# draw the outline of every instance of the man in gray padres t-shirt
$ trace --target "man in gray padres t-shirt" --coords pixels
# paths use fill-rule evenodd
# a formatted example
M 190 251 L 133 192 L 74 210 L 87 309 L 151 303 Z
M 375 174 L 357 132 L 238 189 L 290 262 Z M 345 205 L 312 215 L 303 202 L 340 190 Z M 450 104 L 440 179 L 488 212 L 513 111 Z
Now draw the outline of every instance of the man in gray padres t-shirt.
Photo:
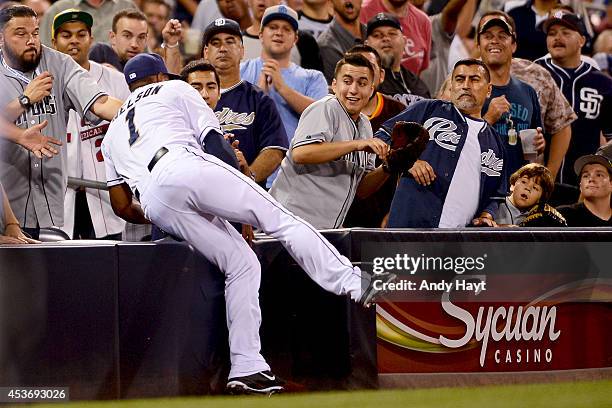
M 288 153 L 281 165 L 281 170 L 270 191 L 279 202 L 296 214 L 320 229 L 340 228 L 355 196 L 366 197 L 378 189 L 388 177 L 381 167 L 374 168 L 375 154 L 383 158 L 389 151 L 388 145 L 378 139 L 373 139 L 371 126 L 366 116 L 361 113 L 373 91 L 373 68 L 365 57 L 356 54 L 347 56 L 338 63 L 332 84 L 335 96 L 329 95 L 309 106 L 302 114 Z
M 72 108 L 88 120 L 95 120 L 99 117 L 108 120 L 112 119 L 121 105 L 121 101 L 107 96 L 90 78 L 87 72 L 66 55 L 41 45 L 39 40 L 37 16 L 28 6 L 13 6 L 0 11 L 0 37 L 1 41 L 0 70 L 0 111 L 4 117 L 22 129 L 48 122 L 42 133 L 56 138 L 63 142 L 60 154 L 52 157 L 37 158 L 31 151 L 4 138 L 0 138 L 0 180 L 4 186 L 9 201 L 21 226 L 37 235 L 38 227 L 63 226 L 64 198 L 67 183 L 65 142 L 68 111 Z

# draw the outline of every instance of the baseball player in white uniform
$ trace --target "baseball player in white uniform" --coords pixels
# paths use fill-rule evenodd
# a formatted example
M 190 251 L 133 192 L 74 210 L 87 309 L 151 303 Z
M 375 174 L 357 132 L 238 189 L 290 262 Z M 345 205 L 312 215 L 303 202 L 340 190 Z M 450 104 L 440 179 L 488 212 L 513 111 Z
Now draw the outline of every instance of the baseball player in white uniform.
M 89 60 L 88 55 L 93 39 L 91 32 L 93 18 L 89 13 L 75 9 L 69 9 L 57 14 L 53 19 L 52 32 L 52 44 L 55 49 L 70 56 L 83 68 L 88 71 L 90 76 L 104 92 L 124 101 L 130 93 L 123 76 L 120 72 Z M 97 181 L 106 181 L 101 144 L 109 124 L 107 120 L 94 124 L 85 120 L 74 110 L 70 110 L 67 128 L 67 169 L 69 177 Z M 113 213 L 108 192 L 98 189 L 86 188 L 85 193 L 95 238 L 108 238 L 121 239 L 121 234 L 126 224 L 124 220 Z M 72 239 L 75 223 L 75 207 L 77 191 L 72 188 L 67 188 L 64 204 L 64 224 L 62 228 Z
M 253 225 L 280 241 L 311 278 L 325 289 L 339 295 L 348 294 L 355 301 L 367 305 L 376 293 L 374 281 L 393 279 L 388 275 L 370 278 L 355 267 L 309 224 L 289 212 L 252 180 L 240 173 L 231 147 L 223 138 L 223 133 L 213 112 L 194 89 L 185 82 L 171 80 L 162 59 L 154 54 L 139 54 L 126 64 L 124 74 L 132 93 L 111 123 L 102 144 L 112 205 L 118 215 L 132 222 L 152 222 L 168 232 L 189 242 L 226 275 L 226 309 L 229 332 L 231 367 L 227 389 L 233 393 L 271 393 L 283 390 L 281 382 L 270 372 L 270 368 L 260 353 L 259 329 L 261 318 L 258 297 L 261 267 L 255 254 L 228 221 Z M 132 192 L 140 200 L 140 204 L 132 199 Z M 369 283 L 366 288 L 362 288 L 362 280 Z

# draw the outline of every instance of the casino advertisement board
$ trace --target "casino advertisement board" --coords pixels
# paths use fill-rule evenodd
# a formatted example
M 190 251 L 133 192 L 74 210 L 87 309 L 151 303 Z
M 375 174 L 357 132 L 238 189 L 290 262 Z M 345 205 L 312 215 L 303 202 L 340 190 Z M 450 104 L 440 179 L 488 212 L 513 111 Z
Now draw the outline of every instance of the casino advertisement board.
M 387 243 L 384 248 L 366 242 L 362 248 L 367 263 L 375 274 L 390 272 L 398 275 L 388 286 L 384 301 L 377 304 L 376 311 L 378 369 L 380 374 L 428 373 L 507 372 L 565 370 L 612 367 L 612 272 L 609 243 L 567 242 L 508 242 Z

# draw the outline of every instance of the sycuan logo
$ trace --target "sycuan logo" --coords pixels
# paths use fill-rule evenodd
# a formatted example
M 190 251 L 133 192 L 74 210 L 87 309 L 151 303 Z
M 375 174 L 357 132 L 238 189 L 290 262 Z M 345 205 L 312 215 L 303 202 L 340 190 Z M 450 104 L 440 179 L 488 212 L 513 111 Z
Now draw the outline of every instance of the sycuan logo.
M 484 367 L 486 354 L 489 341 L 498 342 L 502 340 L 509 341 L 530 341 L 537 342 L 542 340 L 547 331 L 550 342 L 558 339 L 561 332 L 555 329 L 556 315 L 556 306 L 549 307 L 533 306 L 506 307 L 502 306 L 495 308 L 491 305 L 487 308 L 480 306 L 475 320 L 471 313 L 447 300 L 442 300 L 442 307 L 447 314 L 463 322 L 466 327 L 463 337 L 456 339 L 449 339 L 443 335 L 439 335 L 439 340 L 442 345 L 451 348 L 459 348 L 465 346 L 472 338 L 481 343 L 480 366 Z M 505 362 L 539 362 L 543 359 L 539 348 L 525 350 L 517 349 L 512 352 L 508 349 L 504 354 L 501 349 L 496 350 L 494 355 L 496 363 Z M 549 364 L 552 360 L 552 350 L 546 349 L 544 353 L 544 358 Z
M 487 150 L 489 151 L 481 153 L 481 160 L 482 172 L 490 176 L 500 176 L 503 168 L 503 159 L 498 158 L 493 150 L 489 149 Z
M 445 149 L 452 151 L 456 151 L 458 145 L 460 140 L 461 136 L 455 132 L 457 126 L 450 120 L 438 117 L 434 117 L 429 119 L 424 123 L 424 127 L 429 131 L 430 136 L 430 140 L 434 140 L 436 144 Z

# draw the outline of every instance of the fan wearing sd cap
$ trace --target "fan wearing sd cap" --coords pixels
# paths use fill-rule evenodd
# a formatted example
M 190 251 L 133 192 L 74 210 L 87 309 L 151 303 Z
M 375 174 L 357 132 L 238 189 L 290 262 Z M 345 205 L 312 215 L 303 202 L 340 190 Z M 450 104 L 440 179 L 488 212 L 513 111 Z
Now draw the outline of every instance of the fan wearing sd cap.
M 234 393 L 271 393 L 283 390 L 282 383 L 274 376 L 260 352 L 259 328 L 261 319 L 258 297 L 261 267 L 254 252 L 228 221 L 252 225 L 279 240 L 308 275 L 323 288 L 338 295 L 348 295 L 357 302 L 368 306 L 377 292 L 375 282 L 387 282 L 395 277 L 388 274 L 371 277 L 364 274 L 340 253 L 309 224 L 294 215 L 279 204 L 255 182 L 238 171 L 234 152 L 224 138 L 218 120 L 195 89 L 183 81 L 167 80 L 171 77 L 159 56 L 152 54 L 140 54 L 126 63 L 124 74 L 132 93 L 110 125 L 102 145 L 112 205 L 117 215 L 131 222 L 152 222 L 164 230 L 190 243 L 226 275 L 226 309 L 229 333 L 231 367 L 227 389 Z M 132 199 L 134 194 L 141 203 Z M 367 283 L 365 290 L 361 282 Z
M 278 168 L 288 147 L 287 136 L 274 101 L 258 87 L 240 78 L 240 61 L 244 54 L 243 39 L 239 24 L 232 20 L 223 18 L 216 20 L 207 27 L 204 33 L 204 58 L 213 65 L 218 74 L 222 91 L 217 105 L 214 109 L 222 127 L 226 133 L 232 134 L 239 143 L 239 149 L 243 154 L 255 179 L 260 185 L 264 186 L 268 176 Z
M 607 141 L 612 138 L 612 79 L 585 62 L 581 61 L 581 50 L 585 43 L 587 32 L 580 17 L 564 10 L 558 10 L 543 25 L 546 36 L 546 43 L 551 56 L 542 58 L 535 61 L 548 70 L 578 116 L 578 119 L 571 124 L 572 137 L 560 171 L 560 179 L 564 184 L 579 185 L 581 181 L 574 172 L 574 164 L 580 156 L 592 154 L 600 147 L 602 135 Z
M 411 169 L 401 177 L 392 202 L 388 227 L 445 228 L 460 228 L 470 224 L 494 226 L 493 216 L 499 206 L 494 198 L 506 196 L 507 182 L 504 147 L 497 134 L 482 118 L 481 109 L 491 90 L 489 70 L 483 62 L 475 59 L 466 59 L 456 62 L 451 75 L 451 102 L 436 100 L 418 101 L 393 118 L 388 120 L 374 136 L 390 143 L 393 126 L 399 121 L 412 121 L 423 125 L 429 132 L 430 138 L 424 151 Z

